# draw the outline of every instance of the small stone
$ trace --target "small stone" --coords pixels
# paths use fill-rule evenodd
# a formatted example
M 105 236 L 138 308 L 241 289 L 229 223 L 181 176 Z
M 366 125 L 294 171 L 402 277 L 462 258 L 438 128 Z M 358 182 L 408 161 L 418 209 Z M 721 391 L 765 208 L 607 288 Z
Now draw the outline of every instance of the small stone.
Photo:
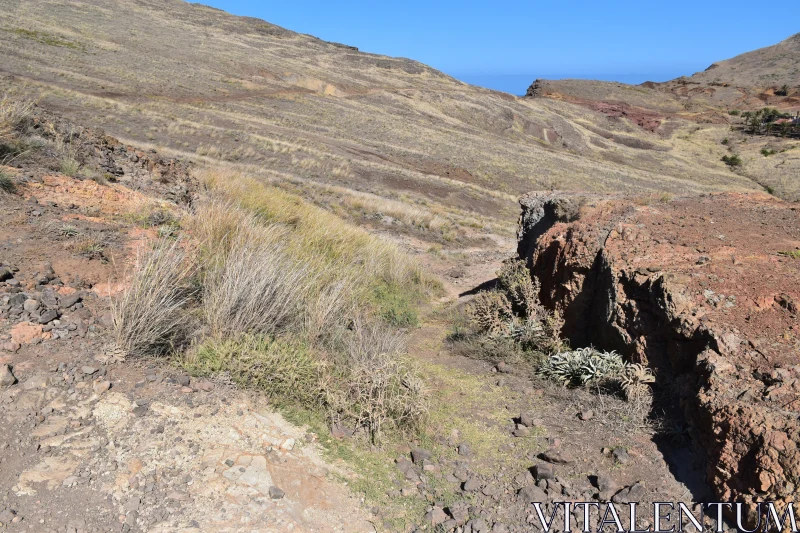
M 37 300 L 33 299 L 28 299 L 23 303 L 23 308 L 26 312 L 31 313 L 39 309 L 40 305 L 40 304 Z
M 214 383 L 211 382 L 207 380 L 201 380 L 195 384 L 195 388 L 204 392 L 211 392 L 215 387 Z
M 177 377 L 177 383 L 181 386 L 185 387 L 189 385 L 190 383 L 190 376 L 185 374 Z
M 511 434 L 515 437 L 525 437 L 529 435 L 530 431 L 527 427 L 520 424 Z
M 541 489 L 534 485 L 530 485 L 524 487 L 519 490 L 518 495 L 519 499 L 527 504 L 538 502 L 542 503 L 548 500 L 546 493 Z
M 6 509 L 0 513 L 0 524 L 5 525 L 11 524 L 16 516 L 16 512 L 10 509 Z
M 8 341 L 2 344 L 2 349 L 6 351 L 14 353 L 18 351 L 21 347 L 19 343 L 12 340 L 13 341 Z
M 502 361 L 497 364 L 495 368 L 498 373 L 510 373 L 511 371 L 510 367 L 504 362 L 503 363 Z
M 268 491 L 269 493 L 270 498 L 275 500 L 280 499 L 281 499 L 285 496 L 285 492 L 281 489 L 275 486 L 270 486 Z
M 432 459 L 432 453 L 425 449 L 417 447 L 412 450 L 411 453 L 412 460 L 415 464 L 420 465 L 423 461 Z
M 444 523 L 448 519 L 447 515 L 441 507 L 434 506 L 424 517 L 425 522 L 430 524 L 433 526 L 437 526 Z
M 574 459 L 565 452 L 552 448 L 540 454 L 540 458 L 548 462 L 556 464 L 570 464 L 574 462 Z
M 476 491 L 480 489 L 481 485 L 480 481 L 477 478 L 473 477 L 466 481 L 463 485 L 463 490 L 467 492 L 472 492 Z
M 458 454 L 466 457 L 470 456 L 472 452 L 470 446 L 466 443 L 462 443 L 458 445 Z
M 97 368 L 90 366 L 83 366 L 81 369 L 84 375 L 92 375 L 97 372 Z
M 9 387 L 17 383 L 17 380 L 8 364 L 3 364 L 5 365 L 0 366 L 0 387 Z
M 626 464 L 630 462 L 630 456 L 625 448 L 619 447 L 615 447 L 612 451 L 612 456 L 615 462 L 622 465 Z
M 292 451 L 295 445 L 295 439 L 293 438 L 289 438 L 285 440 L 280 444 L 280 449 L 284 450 L 285 451 Z
M 584 410 L 579 413 L 579 419 L 582 421 L 587 421 L 591 420 L 594 416 L 594 414 L 592 410 Z
M 520 424 L 523 426 L 530 428 L 534 426 L 533 418 L 529 414 L 525 413 L 521 413 L 518 419 Z
M 38 322 L 40 324 L 47 324 L 53 321 L 58 318 L 58 312 L 55 310 L 49 310 L 44 313 L 39 317 Z
M 552 465 L 545 463 L 540 463 L 536 465 L 535 472 L 535 477 L 537 481 L 550 479 L 554 479 L 554 473 Z
M 100 395 L 107 391 L 111 388 L 111 382 L 107 380 L 102 380 L 94 383 L 93 386 L 93 391 L 96 395 Z

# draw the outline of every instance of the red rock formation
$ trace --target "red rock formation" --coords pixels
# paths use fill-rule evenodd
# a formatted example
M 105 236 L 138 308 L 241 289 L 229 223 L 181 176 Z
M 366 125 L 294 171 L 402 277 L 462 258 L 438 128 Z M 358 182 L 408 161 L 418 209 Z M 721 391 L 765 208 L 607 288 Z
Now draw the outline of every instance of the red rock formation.
M 788 252 L 800 250 L 800 206 L 765 195 L 729 193 L 648 203 L 647 199 L 532 194 L 523 197 L 519 237 L 519 254 L 528 260 L 533 274 L 541 280 L 543 304 L 560 311 L 565 319 L 564 333 L 575 346 L 589 345 L 618 350 L 630 359 L 648 364 L 655 369 L 659 383 L 674 392 L 708 461 L 707 477 L 721 501 L 791 501 L 800 485 L 800 326 L 800 260 Z

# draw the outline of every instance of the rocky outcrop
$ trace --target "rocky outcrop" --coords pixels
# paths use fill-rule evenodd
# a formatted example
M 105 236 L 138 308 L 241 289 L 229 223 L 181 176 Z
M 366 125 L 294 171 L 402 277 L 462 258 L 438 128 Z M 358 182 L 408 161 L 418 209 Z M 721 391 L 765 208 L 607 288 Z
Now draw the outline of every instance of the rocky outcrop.
M 721 501 L 791 501 L 800 483 L 800 323 L 797 316 L 800 299 L 800 259 L 794 258 L 800 246 L 800 206 L 763 195 L 730 193 L 651 203 L 648 199 L 547 194 L 531 194 L 522 198 L 518 250 L 542 285 L 541 302 L 561 313 L 565 320 L 564 333 L 574 346 L 593 345 L 619 351 L 632 360 L 652 366 L 663 389 L 671 391 L 691 424 L 696 443 L 707 453 L 707 479 Z

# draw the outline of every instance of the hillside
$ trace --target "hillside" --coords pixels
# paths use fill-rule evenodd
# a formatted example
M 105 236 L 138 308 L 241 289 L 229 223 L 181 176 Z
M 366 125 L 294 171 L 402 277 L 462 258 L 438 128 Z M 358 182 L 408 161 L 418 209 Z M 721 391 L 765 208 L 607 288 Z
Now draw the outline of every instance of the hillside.
M 237 17 L 209 8 L 176 0 L 152 1 L 92 0 L 75 4 L 3 0 L 0 20 L 3 84 L 43 92 L 43 104 L 85 125 L 99 126 L 124 139 L 166 148 L 178 156 L 253 165 L 269 180 L 323 182 L 394 198 L 406 197 L 410 203 L 444 214 L 463 211 L 513 221 L 517 196 L 532 189 L 611 191 L 623 189 L 642 194 L 663 191 L 678 193 L 760 188 L 749 179 L 732 173 L 718 160 L 725 150 L 697 146 L 696 137 L 716 136 L 677 116 L 665 120 L 660 135 L 644 131 L 627 121 L 609 121 L 604 114 L 554 102 L 528 100 L 467 85 L 414 61 L 362 53 L 349 47 L 285 30 L 260 20 Z
M 696 73 L 689 77 L 689 81 L 704 83 L 726 84 L 741 87 L 748 87 L 764 89 L 786 85 L 796 90 L 800 83 L 800 32 L 776 44 L 739 55 L 733 58 L 713 63 L 705 71 Z

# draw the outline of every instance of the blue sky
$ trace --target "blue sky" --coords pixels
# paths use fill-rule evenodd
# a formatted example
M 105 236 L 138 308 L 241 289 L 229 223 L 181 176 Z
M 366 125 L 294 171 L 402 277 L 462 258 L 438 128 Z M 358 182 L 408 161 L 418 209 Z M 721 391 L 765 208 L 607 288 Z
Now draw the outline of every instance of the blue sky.
M 355 46 L 364 51 L 415 59 L 470 83 L 507 86 L 509 92 L 522 93 L 533 78 L 581 77 L 638 83 L 645 80 L 662 81 L 705 69 L 711 62 L 770 45 L 800 31 L 800 2 L 793 0 L 761 6 L 741 1 L 673 0 L 669 2 L 632 1 L 541 1 L 537 0 L 497 2 L 462 0 L 407 0 L 403 2 L 340 0 L 283 0 L 279 1 L 201 0 L 205 4 L 236 14 L 257 17 L 294 31 Z

